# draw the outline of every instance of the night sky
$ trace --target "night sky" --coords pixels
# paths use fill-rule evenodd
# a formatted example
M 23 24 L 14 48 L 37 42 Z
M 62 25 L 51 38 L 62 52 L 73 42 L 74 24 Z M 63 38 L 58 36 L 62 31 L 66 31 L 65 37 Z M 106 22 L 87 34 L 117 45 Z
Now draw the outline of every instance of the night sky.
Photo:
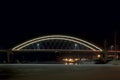
M 120 41 L 120 30 L 119 32 L 120 26 L 120 15 L 118 14 L 119 10 L 110 8 L 111 9 L 105 8 L 96 8 L 96 6 L 91 7 L 87 6 L 65 6 L 61 5 L 57 6 L 58 5 L 51 6 L 53 5 L 47 6 L 38 6 L 40 5 L 36 6 L 12 6 L 2 6 L 1 14 L 0 31 L 0 48 L 3 49 L 8 49 L 14 47 L 14 46 L 30 39 L 46 35 L 59 34 L 63 35 L 67 35 L 76 37 L 84 39 L 93 43 L 103 48 L 104 40 L 106 40 L 108 41 L 108 45 L 110 45 L 114 44 L 114 32 L 117 32 L 117 43 L 120 44 L 119 39 Z

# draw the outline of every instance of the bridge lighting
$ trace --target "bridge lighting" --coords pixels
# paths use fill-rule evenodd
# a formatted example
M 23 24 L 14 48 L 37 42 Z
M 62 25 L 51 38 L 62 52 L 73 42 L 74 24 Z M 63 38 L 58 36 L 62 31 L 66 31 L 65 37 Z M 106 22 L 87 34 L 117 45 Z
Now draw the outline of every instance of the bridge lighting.
M 112 51 L 114 47 L 112 44 L 110 48 Z
M 68 59 L 66 58 L 64 59 L 62 60 L 64 61 L 68 61 Z
M 39 43 L 37 43 L 37 49 L 39 49 Z
M 84 43 L 76 41 L 71 39 L 59 38 L 47 38 L 49 39 L 44 39 L 32 42 L 25 45 L 19 47 L 19 45 L 12 49 L 13 50 L 18 50 L 19 52 L 19 50 L 24 48 L 24 47 L 28 46 L 37 42 L 48 40 L 52 40 L 54 39 L 58 40 L 56 39 L 61 40 L 65 40 L 75 42 L 84 46 L 85 46 L 94 51 L 95 51 L 97 50 L 92 47 Z M 18 47 L 18 48 L 17 49 L 17 47 Z
M 75 61 L 81 60 L 79 58 L 75 58 Z
M 100 58 L 101 56 L 102 55 L 98 54 L 97 57 Z
M 73 63 L 78 61 L 79 60 L 81 59 L 77 58 L 73 59 L 75 58 L 66 58 L 62 60 L 65 62 Z
M 12 51 L 17 50 L 18 51 L 25 48 L 25 47 L 35 43 L 47 40 L 54 40 L 52 39 L 64 40 L 71 41 L 84 46 L 92 50 L 93 51 L 97 51 L 97 50 L 101 51 L 103 50 L 93 44 L 81 39 L 69 36 L 59 35 L 49 35 L 51 36 L 46 36 L 40 37 L 33 39 L 27 41 L 11 49 L 14 50 Z M 76 43 L 75 46 L 77 47 Z
M 70 62 L 74 62 L 74 60 L 70 58 L 69 61 Z
M 77 47 L 77 44 L 75 44 L 75 47 Z
M 78 46 L 75 42 L 75 45 L 74 46 L 76 50 Z

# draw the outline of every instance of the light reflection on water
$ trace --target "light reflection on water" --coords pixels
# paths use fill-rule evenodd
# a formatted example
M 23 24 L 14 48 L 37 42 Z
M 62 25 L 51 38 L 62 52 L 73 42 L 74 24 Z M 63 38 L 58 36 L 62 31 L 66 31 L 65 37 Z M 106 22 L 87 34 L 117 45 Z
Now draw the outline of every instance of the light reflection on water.
M 78 63 L 63 63 L 66 65 L 78 65 Z

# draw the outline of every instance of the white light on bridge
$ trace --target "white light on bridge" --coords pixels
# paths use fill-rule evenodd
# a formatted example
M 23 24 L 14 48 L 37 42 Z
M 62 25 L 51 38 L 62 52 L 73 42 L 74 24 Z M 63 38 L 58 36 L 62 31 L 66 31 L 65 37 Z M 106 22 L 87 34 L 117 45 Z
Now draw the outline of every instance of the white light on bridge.
M 41 48 L 39 47 L 40 45 L 38 42 L 37 45 L 37 49 Z

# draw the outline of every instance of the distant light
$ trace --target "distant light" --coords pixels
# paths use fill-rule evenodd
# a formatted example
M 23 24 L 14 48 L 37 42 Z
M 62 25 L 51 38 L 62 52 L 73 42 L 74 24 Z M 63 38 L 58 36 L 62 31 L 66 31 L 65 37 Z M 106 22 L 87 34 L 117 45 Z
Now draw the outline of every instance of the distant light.
M 74 62 L 74 60 L 70 58 L 69 61 L 70 62 Z
M 86 61 L 88 59 L 84 58 L 81 58 L 81 61 Z
M 80 58 L 75 58 L 75 61 L 78 61 L 79 59 Z
M 62 60 L 64 61 L 68 61 L 68 59 L 66 58 L 64 59 Z
M 102 56 L 98 54 L 97 57 L 100 58 Z
M 77 45 L 78 44 L 75 44 L 75 48 Z
M 72 63 L 77 61 L 81 59 L 77 58 L 73 59 L 75 58 L 65 58 L 61 60 L 63 60 L 63 61 Z
M 110 50 L 113 50 L 114 46 L 112 44 L 110 48 L 112 49 Z

